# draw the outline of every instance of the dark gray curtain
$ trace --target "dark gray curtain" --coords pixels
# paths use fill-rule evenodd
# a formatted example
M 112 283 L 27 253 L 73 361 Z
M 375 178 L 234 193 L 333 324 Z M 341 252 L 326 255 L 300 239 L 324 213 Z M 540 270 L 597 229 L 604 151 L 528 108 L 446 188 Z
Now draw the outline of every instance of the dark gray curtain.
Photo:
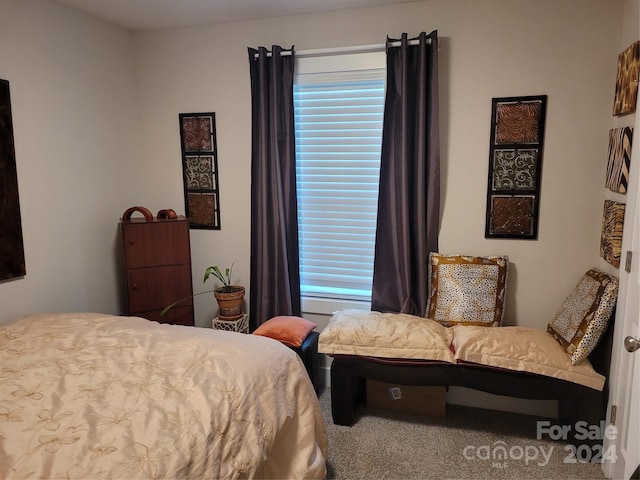
M 293 106 L 294 51 L 290 49 L 290 55 L 283 55 L 284 49 L 274 45 L 270 53 L 264 47 L 248 49 L 250 66 L 252 106 L 251 224 L 250 320 L 251 331 L 274 315 L 301 315 L 296 182 L 294 113 Z
M 405 33 L 400 40 L 387 39 L 387 78 L 380 177 L 380 186 L 372 295 L 372 311 L 400 312 L 424 316 L 427 299 L 427 265 L 429 251 L 438 251 L 440 204 L 440 166 L 438 82 L 438 45 L 437 30 L 427 35 L 423 32 L 415 39 L 418 45 L 410 45 Z M 401 42 L 399 47 L 391 46 L 393 42 Z

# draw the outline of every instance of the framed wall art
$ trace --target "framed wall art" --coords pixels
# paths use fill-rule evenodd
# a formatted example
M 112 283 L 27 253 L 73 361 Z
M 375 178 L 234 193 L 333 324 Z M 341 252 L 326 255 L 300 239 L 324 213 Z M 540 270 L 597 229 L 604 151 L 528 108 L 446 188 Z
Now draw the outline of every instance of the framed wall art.
M 220 208 L 215 119 L 215 113 L 184 113 L 179 115 L 185 205 L 186 215 L 190 223 L 190 228 L 201 229 L 220 229 Z
M 485 233 L 485 238 L 506 238 L 537 239 L 538 225 L 540 186 L 547 96 L 510 97 L 496 98 L 492 99 L 491 130 Z
M 638 90 L 638 85 L 640 66 L 640 41 L 636 41 L 619 54 L 618 58 L 615 91 L 613 110 L 613 115 L 618 116 L 635 112 Z
M 0 281 L 26 275 L 24 246 L 23 242 L 16 162 L 15 153 L 9 83 L 7 80 L 0 80 L 0 193 L 2 197 L 0 204 L 0 216 L 2 223 L 0 230 Z
M 604 203 L 602 228 L 600 250 L 600 256 L 606 261 L 618 269 L 620 264 L 623 230 L 625 210 L 625 204 L 610 200 L 605 200 Z
M 628 187 L 630 159 L 631 155 L 632 140 L 633 128 L 629 127 L 610 129 L 609 135 L 608 158 L 605 187 L 615 192 L 625 194 Z

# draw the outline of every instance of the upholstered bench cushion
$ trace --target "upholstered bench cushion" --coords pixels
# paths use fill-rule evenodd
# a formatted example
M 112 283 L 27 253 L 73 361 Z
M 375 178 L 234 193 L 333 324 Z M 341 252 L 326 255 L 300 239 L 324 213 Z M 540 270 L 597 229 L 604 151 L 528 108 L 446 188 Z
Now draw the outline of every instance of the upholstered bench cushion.
M 349 309 L 337 312 L 333 315 L 328 325 L 320 334 L 319 351 L 326 354 L 360 355 L 387 358 L 405 358 L 442 361 L 456 363 L 450 347 L 452 339 L 451 330 L 432 320 L 407 314 L 378 312 Z
M 424 318 L 409 315 L 351 310 L 345 310 L 335 313 L 329 324 L 321 333 L 319 339 L 319 352 L 331 355 L 373 357 L 384 359 L 420 361 L 436 361 L 452 363 L 472 363 L 502 369 L 532 373 L 556 378 L 602 391 L 605 380 L 603 376 L 595 371 L 587 358 L 580 365 L 573 365 L 570 356 L 550 334 L 543 330 L 524 327 L 492 327 L 469 325 L 457 325 L 453 327 L 444 327 L 438 323 Z
M 458 325 L 453 327 L 453 344 L 456 360 L 460 362 L 469 362 L 489 366 L 544 375 L 579 384 L 598 390 L 603 390 L 605 378 L 594 370 L 588 359 L 577 365 L 573 365 L 569 356 L 552 335 L 542 330 L 524 327 L 512 326 L 493 328 L 477 326 Z

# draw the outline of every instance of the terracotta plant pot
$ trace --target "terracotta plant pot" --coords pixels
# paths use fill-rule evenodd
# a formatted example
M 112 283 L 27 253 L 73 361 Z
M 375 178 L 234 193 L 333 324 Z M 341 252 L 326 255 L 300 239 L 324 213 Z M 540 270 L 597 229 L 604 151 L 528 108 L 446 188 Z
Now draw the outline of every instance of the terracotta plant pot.
M 226 291 L 224 287 L 219 288 L 214 291 L 214 295 L 218 303 L 219 309 L 218 319 L 226 321 L 234 321 L 239 319 L 243 316 L 242 305 L 245 293 L 245 287 L 237 285 L 231 285 L 232 292 Z

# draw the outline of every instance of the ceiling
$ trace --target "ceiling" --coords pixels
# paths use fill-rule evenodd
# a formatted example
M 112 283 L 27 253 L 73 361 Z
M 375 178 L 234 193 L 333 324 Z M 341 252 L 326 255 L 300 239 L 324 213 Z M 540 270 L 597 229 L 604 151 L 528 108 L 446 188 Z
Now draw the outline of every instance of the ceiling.
M 56 0 L 61 3 L 83 12 L 131 30 L 146 30 L 232 22 L 282 16 L 323 12 L 342 9 L 404 3 L 412 0 Z

